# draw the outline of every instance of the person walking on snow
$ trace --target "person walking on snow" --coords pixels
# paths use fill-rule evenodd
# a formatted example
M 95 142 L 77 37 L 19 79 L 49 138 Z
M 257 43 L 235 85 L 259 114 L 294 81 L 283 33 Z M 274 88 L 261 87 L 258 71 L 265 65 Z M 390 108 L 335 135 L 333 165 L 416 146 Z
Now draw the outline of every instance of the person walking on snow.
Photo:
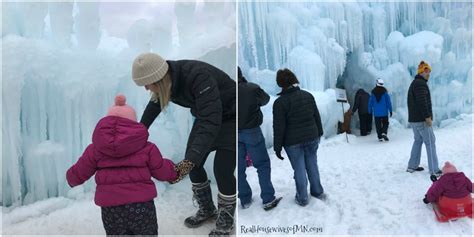
M 240 67 L 238 67 L 238 95 L 239 100 L 238 107 L 239 111 L 238 124 L 238 194 L 241 204 L 244 209 L 248 208 L 251 204 L 252 200 L 252 190 L 246 179 L 246 171 L 247 163 L 246 158 L 247 152 L 250 156 L 254 166 L 257 170 L 261 192 L 260 196 L 262 200 L 264 210 L 269 210 L 277 206 L 281 198 L 276 198 L 274 188 L 271 181 L 271 168 L 270 159 L 265 145 L 265 141 L 260 126 L 263 120 L 263 115 L 259 107 L 266 105 L 269 102 L 270 96 L 256 84 L 247 81 L 242 75 Z
M 377 134 L 377 136 L 380 142 L 385 141 L 389 141 L 387 134 L 388 129 L 389 125 L 389 118 L 388 116 L 392 117 L 392 106 L 390 97 L 384 85 L 384 81 L 380 78 L 376 80 L 376 87 L 372 91 L 371 95 L 369 99 L 368 109 L 368 113 L 374 115 Z
M 412 146 L 410 158 L 408 164 L 407 172 L 423 171 L 425 169 L 419 166 L 420 162 L 422 145 L 424 143 L 426 148 L 428 160 L 429 174 L 438 176 L 442 173 L 439 169 L 435 142 L 436 140 L 432 127 L 432 121 L 433 117 L 430 90 L 427 83 L 430 77 L 431 69 L 430 65 L 421 60 L 417 70 L 417 74 L 411 83 L 409 88 L 407 97 L 408 111 L 408 122 L 409 122 L 414 134 L 414 141 Z
M 352 115 L 353 114 L 358 111 L 360 132 L 361 136 L 365 136 L 371 133 L 372 127 L 372 114 L 369 114 L 368 110 L 368 106 L 370 95 L 365 90 L 361 88 L 356 93 L 354 101 L 354 105 L 351 111 Z
M 140 122 L 149 128 L 161 111 L 167 107 L 170 101 L 187 108 L 195 118 L 194 124 L 189 136 L 184 160 L 177 164 L 177 169 L 180 176 L 179 180 L 189 173 L 192 184 L 193 198 L 197 200 L 199 208 L 196 214 L 185 219 L 184 224 L 190 228 L 196 228 L 200 226 L 206 221 L 217 217 L 216 225 L 209 235 L 229 235 L 234 227 L 234 216 L 236 205 L 236 182 L 234 174 L 236 163 L 236 82 L 220 69 L 201 61 L 191 60 L 166 61 L 159 55 L 152 53 L 145 53 L 140 55 L 134 60 L 132 70 L 133 81 L 139 86 L 143 86 L 152 92 L 151 99 L 146 107 Z M 218 188 L 218 209 L 214 206 L 210 185 L 204 165 L 211 151 L 216 151 L 214 161 L 213 169 Z
M 295 201 L 299 206 L 306 206 L 309 202 L 307 189 L 308 179 L 310 184 L 310 195 L 325 201 L 326 197 L 320 181 L 320 176 L 317 163 L 317 152 L 319 145 L 320 139 L 323 134 L 323 129 L 319 112 L 314 97 L 308 92 L 300 89 L 298 85 L 299 82 L 293 72 L 288 69 L 282 69 L 277 72 L 276 79 L 277 84 L 282 90 L 273 105 L 274 149 L 277 157 L 282 160 L 284 159 L 281 154 L 282 147 L 284 147 L 294 171 L 294 176 L 296 187 Z
M 153 200 L 157 195 L 156 187 L 151 177 L 161 181 L 175 181 L 178 177 L 173 161 L 163 158 L 156 145 L 148 141 L 149 134 L 146 127 L 142 124 L 137 122 L 136 114 L 133 108 L 127 105 L 125 96 L 119 94 L 115 99 L 115 105 L 110 108 L 107 115 L 98 122 L 93 133 L 92 142 L 85 150 L 83 154 L 73 166 L 67 170 L 66 176 L 68 184 L 72 187 L 82 184 L 95 174 L 95 180 L 97 184 L 95 196 L 95 202 L 101 209 L 103 224 L 107 235 L 158 235 L 158 228 L 155 205 Z

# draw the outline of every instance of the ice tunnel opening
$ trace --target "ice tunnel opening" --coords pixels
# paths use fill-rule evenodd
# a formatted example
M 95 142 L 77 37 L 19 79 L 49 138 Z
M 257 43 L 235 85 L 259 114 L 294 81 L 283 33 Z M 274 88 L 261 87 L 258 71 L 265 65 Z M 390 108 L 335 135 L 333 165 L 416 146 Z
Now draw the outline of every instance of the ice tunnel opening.
M 352 109 L 354 102 L 354 98 L 357 91 L 362 88 L 369 93 L 375 85 L 376 76 L 375 76 L 360 66 L 359 56 L 358 52 L 348 52 L 346 55 L 346 65 L 344 69 L 343 74 L 337 78 L 336 87 L 337 88 L 346 90 L 347 97 Z

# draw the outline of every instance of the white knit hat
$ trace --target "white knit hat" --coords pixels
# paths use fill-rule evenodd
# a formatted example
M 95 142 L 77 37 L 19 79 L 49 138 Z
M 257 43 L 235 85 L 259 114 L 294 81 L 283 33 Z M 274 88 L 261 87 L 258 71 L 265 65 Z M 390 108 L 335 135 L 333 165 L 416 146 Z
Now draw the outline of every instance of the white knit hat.
M 384 86 L 384 81 L 382 79 L 378 78 L 376 81 L 376 85 L 381 87 Z
M 132 68 L 132 78 L 137 85 L 140 86 L 150 85 L 151 84 L 160 81 L 164 77 L 168 70 L 168 63 L 160 56 L 156 54 L 152 53 L 145 53 L 140 55 L 134 60 Z

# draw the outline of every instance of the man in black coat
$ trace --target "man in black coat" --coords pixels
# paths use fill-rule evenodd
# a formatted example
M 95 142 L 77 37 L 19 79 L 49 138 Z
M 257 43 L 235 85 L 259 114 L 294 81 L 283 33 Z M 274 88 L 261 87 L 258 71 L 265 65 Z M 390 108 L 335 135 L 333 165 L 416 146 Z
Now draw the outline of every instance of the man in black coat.
M 407 99 L 408 109 L 408 120 L 414 132 L 414 140 L 408 165 L 407 172 L 411 173 L 424 170 L 424 168 L 419 166 L 421 155 L 422 144 L 425 143 L 428 159 L 429 172 L 432 175 L 440 176 L 441 172 L 438 166 L 438 162 L 435 143 L 436 139 L 432 127 L 432 121 L 433 117 L 431 97 L 429 88 L 427 83 L 429 79 L 431 71 L 431 67 L 423 61 L 421 61 L 418 67 L 417 74 L 409 87 Z
M 254 166 L 257 170 L 261 192 L 260 196 L 262 200 L 264 210 L 269 210 L 277 206 L 281 198 L 275 198 L 275 191 L 271 179 L 271 168 L 270 159 L 266 149 L 265 140 L 260 126 L 263 120 L 263 115 L 259 107 L 266 105 L 269 102 L 270 96 L 256 84 L 247 81 L 242 75 L 240 68 L 238 66 L 238 95 L 239 100 L 238 107 L 239 111 L 238 124 L 238 190 L 238 194 L 241 204 L 244 209 L 249 207 L 252 201 L 252 190 L 246 179 L 246 155 L 249 154 Z
M 141 121 L 146 127 L 150 126 L 163 109 L 167 106 L 169 101 L 190 109 L 192 114 L 195 118 L 194 124 L 189 137 L 185 154 L 185 159 L 177 164 L 178 181 L 189 173 L 192 183 L 192 189 L 199 206 L 199 212 L 185 220 L 185 226 L 192 228 L 198 227 L 208 220 L 218 216 L 215 229 L 209 235 L 222 235 L 229 234 L 233 227 L 234 214 L 236 203 L 236 183 L 234 174 L 236 163 L 235 164 L 236 83 L 227 74 L 215 67 L 204 62 L 192 60 L 166 61 L 157 54 L 145 53 L 138 56 L 134 61 L 132 71 L 134 81 L 137 85 L 153 92 L 152 98 L 145 109 Z M 216 150 L 214 161 L 214 172 L 219 192 L 218 197 L 218 212 L 214 205 L 209 181 L 204 166 L 206 160 L 210 152 Z
M 358 111 L 359 119 L 359 124 L 361 136 L 365 136 L 371 133 L 372 127 L 372 114 L 368 114 L 368 106 L 370 95 L 365 90 L 361 88 L 356 93 L 354 101 L 354 105 L 352 109 L 352 114 L 353 114 Z

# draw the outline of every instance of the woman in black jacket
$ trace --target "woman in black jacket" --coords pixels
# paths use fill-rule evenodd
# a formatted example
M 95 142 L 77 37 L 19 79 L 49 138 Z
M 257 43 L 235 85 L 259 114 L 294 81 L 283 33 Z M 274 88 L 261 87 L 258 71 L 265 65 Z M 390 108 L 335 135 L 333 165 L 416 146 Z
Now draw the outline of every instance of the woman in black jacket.
M 199 205 L 199 209 L 195 215 L 187 218 L 184 222 L 186 226 L 192 228 L 200 227 L 206 220 L 214 218 L 217 214 L 216 227 L 209 235 L 222 235 L 229 234 L 233 228 L 234 215 L 236 204 L 236 183 L 234 173 L 236 164 L 235 160 L 236 108 L 235 102 L 236 84 L 227 74 L 215 67 L 203 62 L 191 60 L 166 61 L 157 54 L 145 53 L 138 56 L 134 61 L 132 71 L 134 82 L 139 86 L 143 86 L 152 92 L 152 97 L 145 110 L 140 122 L 149 127 L 160 113 L 167 106 L 170 101 L 190 109 L 195 121 L 189 137 L 184 160 L 176 165 L 179 176 L 176 183 L 189 173 L 192 184 L 193 193 Z M 217 183 L 219 192 L 218 197 L 218 211 L 213 203 L 210 183 L 204 168 L 204 164 L 210 152 L 216 150 L 214 161 L 214 173 Z
M 295 75 L 288 69 L 278 70 L 276 80 L 278 85 L 282 90 L 273 105 L 274 149 L 278 158 L 283 159 L 281 155 L 282 146 L 284 147 L 294 170 L 294 177 L 297 191 L 295 199 L 297 204 L 304 206 L 309 203 L 307 188 L 308 178 L 310 185 L 310 194 L 315 197 L 324 200 L 325 196 L 323 188 L 320 182 L 319 172 L 317 164 L 317 151 L 319 144 L 320 138 L 323 134 L 323 130 L 320 115 L 314 98 L 310 93 L 300 89 L 298 85 L 298 81 Z

